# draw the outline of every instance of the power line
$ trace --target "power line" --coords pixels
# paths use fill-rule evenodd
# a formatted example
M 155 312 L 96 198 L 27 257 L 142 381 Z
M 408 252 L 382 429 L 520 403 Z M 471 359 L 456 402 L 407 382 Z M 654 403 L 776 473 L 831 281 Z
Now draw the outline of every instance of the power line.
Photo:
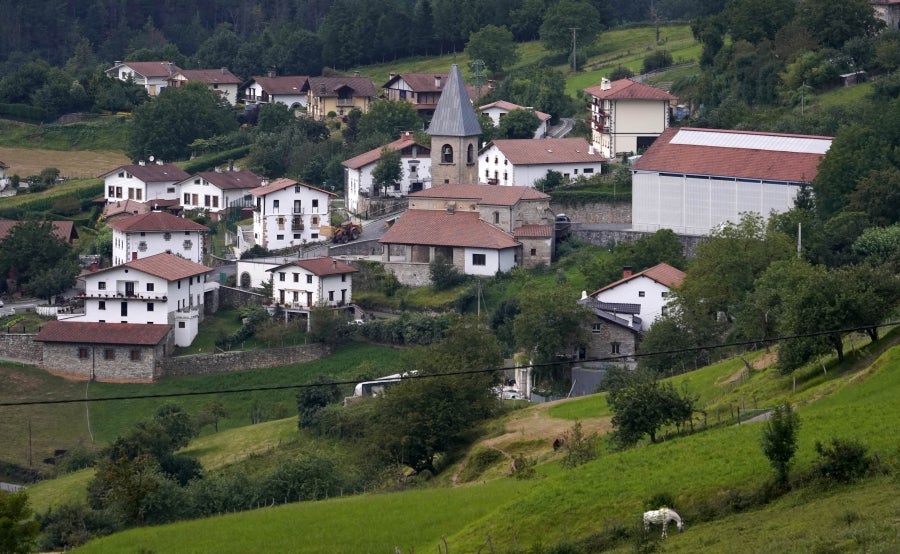
M 356 380 L 348 380 L 325 383 L 310 383 L 247 387 L 231 389 L 134 395 L 130 396 L 116 396 L 93 398 L 75 398 L 52 400 L 0 401 L 0 407 L 66 404 L 85 402 L 100 402 L 184 397 L 223 394 L 300 389 L 337 385 L 355 385 L 364 381 Z M 833 330 L 818 331 L 807 333 L 725 343 L 716 345 L 708 345 L 642 353 L 629 354 L 576 360 L 564 360 L 529 365 L 536 368 L 587 362 L 606 362 L 645 357 L 710 350 L 740 346 L 756 346 L 774 343 L 779 341 L 869 330 L 876 328 L 900 325 L 900 321 L 891 321 L 886 323 Z M 401 379 L 425 379 L 487 373 L 516 369 L 522 366 L 500 366 L 502 367 L 474 369 L 424 374 L 414 374 L 406 375 Z M 392 381 L 394 379 L 371 379 L 364 382 Z

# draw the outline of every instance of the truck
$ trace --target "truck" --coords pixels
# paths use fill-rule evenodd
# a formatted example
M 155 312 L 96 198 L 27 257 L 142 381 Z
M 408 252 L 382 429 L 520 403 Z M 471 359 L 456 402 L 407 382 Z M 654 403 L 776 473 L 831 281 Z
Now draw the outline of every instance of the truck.
M 351 221 L 343 221 L 340 225 L 334 226 L 320 226 L 320 235 L 326 237 L 331 237 L 332 243 L 344 243 L 355 240 L 361 236 L 363 231 L 362 225 Z

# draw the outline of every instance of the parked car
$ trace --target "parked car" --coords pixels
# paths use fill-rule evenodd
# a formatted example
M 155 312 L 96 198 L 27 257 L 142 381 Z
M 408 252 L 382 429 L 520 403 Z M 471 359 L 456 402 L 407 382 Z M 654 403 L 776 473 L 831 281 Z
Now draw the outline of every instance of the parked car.
M 571 230 L 571 218 L 564 213 L 556 215 L 554 228 L 556 241 L 569 237 Z

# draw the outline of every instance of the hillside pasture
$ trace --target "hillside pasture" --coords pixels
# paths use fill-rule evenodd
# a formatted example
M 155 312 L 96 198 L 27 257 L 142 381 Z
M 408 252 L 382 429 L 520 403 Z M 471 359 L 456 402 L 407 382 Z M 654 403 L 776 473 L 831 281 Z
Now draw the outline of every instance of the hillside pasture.
M 0 146 L 0 160 L 10 166 L 5 172 L 8 176 L 16 174 L 23 178 L 32 175 L 38 175 L 44 168 L 54 167 L 60 170 L 60 175 L 67 178 L 95 178 L 104 173 L 122 165 L 126 165 L 130 163 L 129 159 L 120 151 L 107 150 L 103 151 L 64 151 L 35 148 L 24 148 Z

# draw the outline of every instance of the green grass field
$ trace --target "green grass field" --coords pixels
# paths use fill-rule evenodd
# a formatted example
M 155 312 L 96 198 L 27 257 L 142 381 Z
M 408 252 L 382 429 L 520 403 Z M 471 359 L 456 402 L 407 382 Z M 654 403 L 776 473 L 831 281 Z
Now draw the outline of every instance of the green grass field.
M 589 538 L 613 528 L 635 529 L 645 501 L 657 494 L 669 492 L 688 523 L 687 533 L 671 533 L 665 547 L 674 551 L 795 552 L 890 552 L 896 547 L 900 498 L 883 490 L 897 485 L 897 475 L 868 480 L 856 487 L 801 487 L 773 503 L 709 521 L 706 511 L 759 489 L 773 474 L 759 447 L 760 423 L 724 427 L 622 452 L 603 452 L 598 460 L 568 471 L 556 467 L 530 482 L 505 478 L 471 486 L 365 496 L 299 504 L 198 521 L 137 530 L 94 541 L 80 551 L 88 552 L 129 552 L 139 548 L 162 552 L 239 552 L 263 548 L 270 551 L 315 552 L 386 552 L 397 546 L 404 552 L 430 552 L 446 543 L 454 552 L 519 551 Z M 900 403 L 895 401 L 900 385 L 900 347 L 890 348 L 871 365 L 858 370 L 834 370 L 830 378 L 802 389 L 801 430 L 794 475 L 809 469 L 815 459 L 814 443 L 835 437 L 860 439 L 896 470 L 900 453 L 895 431 L 900 421 Z M 725 362 L 690 374 L 697 389 L 717 388 L 733 368 Z M 576 399 L 574 409 L 553 408 L 559 417 L 576 418 L 603 412 L 589 405 L 599 399 Z M 791 378 L 763 369 L 755 379 L 766 378 L 781 383 L 780 396 L 793 401 Z M 631 551 L 623 543 L 619 551 Z

